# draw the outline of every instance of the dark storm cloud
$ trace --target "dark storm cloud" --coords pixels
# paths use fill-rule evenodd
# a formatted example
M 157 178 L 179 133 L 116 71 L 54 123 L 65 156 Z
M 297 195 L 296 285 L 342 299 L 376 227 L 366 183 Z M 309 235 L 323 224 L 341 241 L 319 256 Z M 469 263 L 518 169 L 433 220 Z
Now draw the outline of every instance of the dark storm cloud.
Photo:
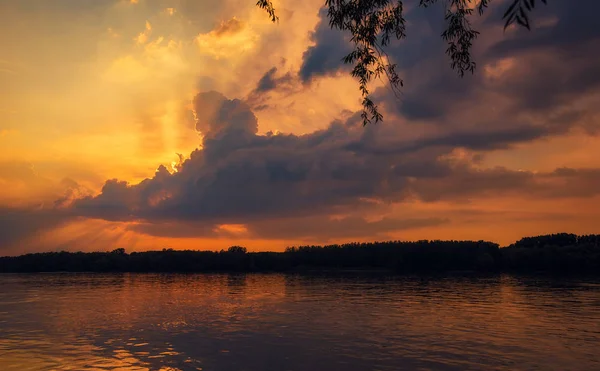
M 486 53 L 484 58 L 491 60 L 516 56 L 521 58 L 519 67 L 516 72 L 508 75 L 500 89 L 505 94 L 513 94 L 521 109 L 547 110 L 570 101 L 582 95 L 597 91 L 600 86 L 600 71 L 597 66 L 600 65 L 600 32 L 595 15 L 600 11 L 600 3 L 592 0 L 585 0 L 575 3 L 569 0 L 552 1 L 547 12 L 557 17 L 555 24 L 541 25 L 530 33 L 516 33 L 492 46 Z M 545 20 L 540 15 L 540 21 Z
M 461 147 L 473 150 L 486 150 L 505 149 L 514 144 L 528 141 L 540 137 L 545 132 L 543 128 L 529 125 L 523 125 L 512 128 L 480 131 L 459 131 L 449 134 L 417 141 L 416 145 L 425 147 L 430 146 L 434 146 Z
M 562 134 L 575 127 L 579 127 L 591 133 L 597 132 L 600 125 L 595 119 L 592 123 L 587 117 L 596 107 L 574 108 L 581 101 L 600 93 L 600 71 L 597 67 L 600 63 L 600 29 L 594 16 L 600 9 L 600 2 L 589 0 L 575 2 L 564 0 L 558 0 L 549 3 L 548 7 L 543 7 L 537 16 L 539 26 L 531 32 L 518 32 L 501 40 L 486 51 L 482 57 L 483 61 L 494 61 L 504 58 L 517 57 L 516 64 L 502 79 L 496 88 L 497 92 L 512 99 L 514 103 L 507 115 L 513 112 L 533 113 L 545 117 L 545 125 L 550 134 Z
M 407 22 L 407 38 L 399 42 L 395 42 L 386 49 L 397 67 L 399 73 L 405 84 L 400 102 L 391 96 L 388 89 L 380 89 L 374 93 L 376 101 L 388 100 L 402 116 L 412 120 L 434 120 L 443 117 L 457 100 L 467 98 L 478 83 L 479 76 L 469 76 L 463 79 L 458 78 L 456 72 L 452 71 L 445 53 L 447 45 L 440 37 L 445 28 L 444 17 L 444 8 L 441 3 L 427 8 L 415 7 L 407 9 L 405 15 Z M 344 33 L 330 29 L 326 11 L 320 13 L 321 20 L 313 34 L 315 45 L 308 48 L 304 54 L 303 64 L 300 71 L 301 80 L 307 81 L 315 77 L 331 74 L 344 70 L 347 72 L 352 67 L 343 63 L 342 58 L 352 50 L 352 45 Z
M 443 27 L 444 12 L 442 7 L 435 6 L 427 9 L 419 8 L 408 9 L 406 16 L 408 23 L 409 37 L 389 48 L 393 51 L 398 50 L 394 57 L 394 61 L 401 68 L 411 67 L 438 52 L 444 53 L 444 44 L 440 38 Z M 299 73 L 302 81 L 308 81 L 312 78 L 335 73 L 342 70 L 349 70 L 350 66 L 343 64 L 343 57 L 354 49 L 346 32 L 331 29 L 326 9 L 322 8 L 319 14 L 320 20 L 310 37 L 315 44 L 309 47 L 303 54 L 303 62 Z
M 421 161 L 431 159 L 436 155 L 444 154 L 454 148 L 464 148 L 475 151 L 486 151 L 509 148 L 515 144 L 526 142 L 546 135 L 551 129 L 542 125 L 521 124 L 505 128 L 501 127 L 505 122 L 498 123 L 491 122 L 497 124 L 498 128 L 487 129 L 484 124 L 481 128 L 469 130 L 459 130 L 436 133 L 409 141 L 405 140 L 401 141 L 396 139 L 391 141 L 375 141 L 365 136 L 347 145 L 349 149 L 380 156 L 385 156 L 393 154 L 404 154 L 402 161 L 406 160 L 418 167 L 423 168 Z M 425 150 L 435 150 L 428 156 L 422 157 Z M 436 164 L 429 164 L 430 168 Z
M 362 128 L 339 122 L 332 123 L 327 129 L 304 135 L 257 135 L 257 119 L 244 103 L 238 100 L 229 100 L 216 92 L 198 94 L 195 100 L 199 120 L 196 127 L 204 134 L 203 149 L 194 151 L 173 175 L 161 166 L 154 177 L 134 186 L 113 179 L 107 182 L 99 196 L 80 199 L 74 203 L 74 210 L 79 215 L 111 220 L 184 221 L 202 221 L 210 225 L 233 223 L 245 224 L 274 218 L 311 216 L 346 212 L 369 199 L 390 202 L 416 198 L 426 201 L 471 198 L 489 195 L 516 194 L 544 197 L 571 197 L 579 194 L 594 195 L 593 186 L 600 186 L 600 180 L 592 170 L 538 174 L 501 168 L 478 169 L 471 160 L 455 160 L 446 157 L 455 147 L 483 141 L 482 137 L 471 137 L 465 134 L 461 142 L 437 138 L 411 142 L 384 142 L 391 135 L 378 127 Z M 513 139 L 513 134 L 509 133 L 495 141 L 495 147 Z M 395 145 L 403 150 L 377 152 L 378 144 L 390 150 Z M 562 183 L 566 180 L 578 187 L 563 190 Z
M 486 169 L 477 169 L 467 166 L 457 166 L 448 177 L 433 179 L 415 179 L 412 188 L 418 198 L 427 201 L 470 199 L 477 197 L 504 195 L 526 196 L 540 199 L 563 198 L 588 198 L 600 195 L 600 169 L 583 169 L 561 168 L 545 173 L 536 173 L 529 171 L 516 171 L 501 167 Z
M 532 140 L 545 136 L 562 134 L 581 124 L 575 119 L 556 120 L 549 116 L 564 115 L 567 110 L 573 116 L 577 115 L 570 103 L 599 92 L 600 82 L 600 31 L 594 16 L 600 9 L 600 3 L 593 0 L 584 0 L 576 4 L 567 0 L 557 0 L 536 9 L 533 15 L 535 27 L 531 32 L 521 29 L 511 30 L 499 35 L 506 3 L 493 3 L 484 18 L 476 17 L 475 28 L 482 32 L 472 51 L 478 66 L 475 74 L 460 78 L 450 67 L 445 51 L 447 46 L 440 36 L 445 26 L 443 15 L 444 8 L 441 3 L 426 9 L 415 7 L 406 10 L 407 38 L 389 47 L 388 51 L 405 83 L 400 101 L 392 97 L 387 89 L 380 89 L 374 93 L 375 100 L 384 103 L 389 110 L 411 121 L 430 122 L 445 128 L 462 126 L 455 118 L 456 112 L 494 104 L 492 96 L 512 102 L 508 107 L 474 118 L 493 133 L 506 129 L 512 131 L 517 142 L 527 139 Z M 328 30 L 327 15 L 322 13 L 322 19 L 313 36 L 316 45 L 307 49 L 300 74 L 305 80 L 314 76 L 335 73 L 344 67 L 341 59 L 349 50 L 349 45 L 339 33 Z M 509 70 L 491 84 L 486 76 L 486 66 L 492 66 L 508 58 L 518 58 Z M 547 115 L 544 126 L 510 122 L 519 114 Z M 584 129 L 592 133 L 597 132 L 600 125 L 596 121 L 587 123 Z M 515 133 L 517 127 L 523 128 L 523 134 Z
M 316 76 L 323 76 L 334 73 L 343 68 L 342 58 L 352 50 L 352 47 L 344 33 L 330 28 L 326 9 L 321 9 L 320 14 L 320 20 L 314 32 L 311 34 L 311 40 L 316 44 L 308 48 L 303 55 L 303 62 L 299 72 L 300 77 L 302 81 L 307 82 Z
M 259 80 L 255 89 L 250 93 L 248 101 L 254 103 L 254 109 L 259 111 L 264 104 L 260 104 L 262 95 L 271 91 L 282 88 L 287 89 L 291 88 L 291 85 L 294 79 L 291 73 L 287 73 L 281 76 L 277 76 L 278 67 L 273 67 L 264 74 Z
M 344 148 L 349 142 L 363 134 L 363 128 L 350 128 L 340 123 L 333 124 L 327 129 L 303 136 L 289 135 L 257 135 L 257 121 L 254 115 L 242 101 L 228 99 L 215 92 L 198 95 L 195 100 L 196 110 L 199 120 L 196 127 L 203 133 L 203 149 L 193 152 L 190 159 L 184 162 L 177 173 L 171 174 L 162 166 L 154 177 L 134 186 L 114 180 L 108 181 L 99 196 L 80 200 L 75 206 L 83 214 L 111 219 L 132 218 L 167 218 L 231 222 L 237 218 L 273 216 L 289 213 L 313 213 L 325 208 L 353 204 L 358 197 L 366 197 L 376 194 L 386 196 L 386 178 L 393 175 L 388 163 L 379 161 L 375 156 L 360 156 Z
M 535 15 L 542 25 L 530 32 L 520 30 L 508 32 L 496 43 L 486 42 L 486 35 L 493 35 L 499 24 L 487 21 L 477 26 L 483 33 L 473 52 L 479 67 L 475 74 L 459 78 L 448 66 L 438 47 L 434 47 L 436 32 L 417 36 L 427 48 L 428 57 L 421 63 L 401 70 L 407 87 L 399 101 L 382 89 L 375 93 L 376 101 L 382 102 L 392 114 L 421 123 L 428 122 L 438 127 L 439 134 L 413 145 L 452 145 L 483 151 L 505 148 L 546 137 L 562 135 L 576 128 L 595 135 L 600 128 L 600 123 L 594 117 L 595 108 L 592 101 L 600 91 L 600 71 L 596 68 L 600 63 L 600 34 L 591 16 L 582 14 L 599 7 L 598 3 L 584 2 L 575 6 L 570 2 L 559 0 Z M 499 76 L 490 81 L 487 69 L 503 63 L 510 67 Z M 407 43 L 389 52 L 396 60 L 404 54 L 410 55 L 412 50 Z M 551 23 L 550 15 L 558 18 L 557 23 Z M 490 47 L 486 48 L 478 47 L 479 43 Z
M 568 48 L 573 46 L 573 42 L 582 43 L 596 40 L 600 35 L 600 30 L 597 26 L 595 15 L 600 9 L 600 3 L 594 0 L 579 0 L 575 2 L 568 0 L 555 0 L 547 3 L 548 5 L 536 8 L 533 17 L 534 32 L 530 32 L 523 29 L 518 29 L 514 36 L 500 42 L 491 49 L 496 53 L 511 53 L 517 50 L 526 51 L 531 47 L 540 48 L 548 48 L 558 51 L 562 48 Z M 502 7 L 494 7 L 494 15 L 489 18 L 488 24 L 497 21 L 501 15 Z
M 275 76 L 274 78 L 276 71 L 277 73 L 277 68 L 273 67 L 266 73 L 260 79 L 256 88 L 256 91 L 263 92 L 275 89 L 276 85 Z

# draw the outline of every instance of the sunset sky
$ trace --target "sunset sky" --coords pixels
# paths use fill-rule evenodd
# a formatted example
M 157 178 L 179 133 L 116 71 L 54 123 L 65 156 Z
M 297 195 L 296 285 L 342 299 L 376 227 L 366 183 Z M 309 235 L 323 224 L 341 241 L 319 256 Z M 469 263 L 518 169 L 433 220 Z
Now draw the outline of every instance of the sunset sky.
M 59 250 L 110 250 L 121 246 L 130 251 L 168 248 L 221 249 L 234 244 L 247 246 L 249 250 L 280 250 L 290 245 L 397 239 L 483 239 L 508 244 L 523 236 L 558 232 L 599 233 L 600 211 L 600 32 L 596 19 L 600 2 L 589 0 L 554 0 L 534 13 L 532 32 L 512 27 L 504 32 L 502 18 L 507 1 L 495 0 L 483 17 L 473 17 L 481 34 L 474 47 L 477 72 L 461 79 L 450 67 L 440 35 L 444 27 L 444 3 L 429 9 L 415 8 L 416 1 L 406 1 L 407 39 L 391 46 L 389 52 L 405 84 L 399 101 L 381 81 L 373 85 L 374 98 L 384 113 L 384 123 L 363 127 L 360 118 L 360 91 L 340 59 L 351 49 L 346 35 L 330 30 L 322 0 L 279 0 L 274 2 L 281 21 L 276 25 L 250 0 L 0 0 L 0 255 Z

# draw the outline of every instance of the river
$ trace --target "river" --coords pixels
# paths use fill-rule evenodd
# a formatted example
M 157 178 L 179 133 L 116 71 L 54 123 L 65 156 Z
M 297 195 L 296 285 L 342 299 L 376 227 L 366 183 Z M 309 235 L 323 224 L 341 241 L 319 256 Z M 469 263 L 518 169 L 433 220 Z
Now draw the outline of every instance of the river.
M 425 278 L 360 274 L 314 275 L 271 275 L 83 274 L 0 274 L 0 370 L 155 370 L 168 371 L 187 370 L 226 371 L 413 370 L 600 370 L 600 280 L 576 280 L 506 276 Z

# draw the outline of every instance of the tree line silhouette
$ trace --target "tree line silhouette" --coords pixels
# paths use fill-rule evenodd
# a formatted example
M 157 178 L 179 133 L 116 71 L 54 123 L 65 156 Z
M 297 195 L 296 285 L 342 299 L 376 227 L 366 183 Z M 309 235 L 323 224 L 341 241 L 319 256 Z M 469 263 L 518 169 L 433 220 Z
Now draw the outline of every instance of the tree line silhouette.
M 383 270 L 400 273 L 438 273 L 462 271 L 536 273 L 540 272 L 559 273 L 600 273 L 600 235 L 579 235 L 562 233 L 524 238 L 509 246 L 501 248 L 496 243 L 484 241 L 458 241 L 424 240 L 413 242 L 394 241 L 365 243 L 351 243 L 339 245 L 289 247 L 283 252 L 248 252 L 246 248 L 232 245 L 228 250 L 214 251 L 181 250 L 165 249 L 161 251 L 133 252 L 129 254 L 122 248 L 107 252 L 53 252 L 28 254 L 14 257 L 0 257 L 0 272 L 202 272 L 285 272 L 339 270 Z

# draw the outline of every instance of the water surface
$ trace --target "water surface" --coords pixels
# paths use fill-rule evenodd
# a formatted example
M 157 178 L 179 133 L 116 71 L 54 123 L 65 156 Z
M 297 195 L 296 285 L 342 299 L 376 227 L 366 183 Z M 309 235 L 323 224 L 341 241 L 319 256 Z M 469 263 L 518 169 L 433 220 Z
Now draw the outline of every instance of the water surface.
M 0 370 L 230 370 L 234 371 L 397 370 L 600 370 L 600 281 L 535 279 L 504 276 L 481 278 L 418 278 L 344 275 L 330 276 L 263 275 L 53 274 L 10 275 L 0 275 Z

